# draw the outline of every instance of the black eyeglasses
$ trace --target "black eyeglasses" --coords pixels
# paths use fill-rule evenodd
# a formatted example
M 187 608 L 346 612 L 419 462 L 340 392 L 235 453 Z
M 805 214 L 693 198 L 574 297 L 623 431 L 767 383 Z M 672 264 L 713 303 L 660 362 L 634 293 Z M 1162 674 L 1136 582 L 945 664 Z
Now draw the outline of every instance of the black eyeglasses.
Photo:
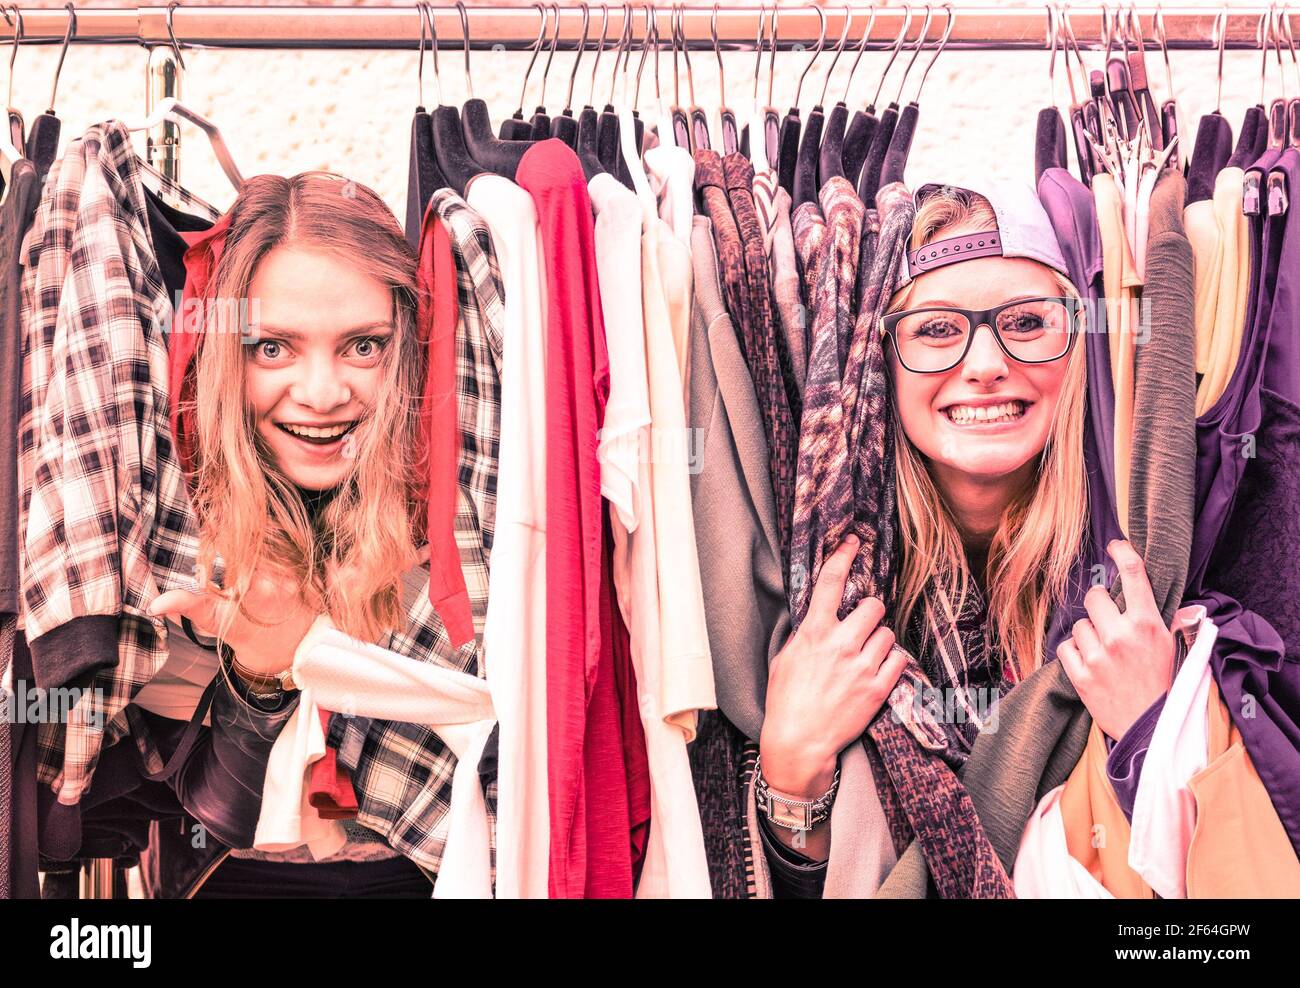
M 1042 297 L 1016 300 L 982 311 L 945 307 L 927 307 L 890 313 L 882 318 L 882 331 L 891 338 L 902 367 L 914 373 L 938 373 L 950 370 L 965 360 L 979 326 L 989 327 L 1003 352 L 1012 359 L 1027 364 L 1047 363 L 1065 357 L 1072 345 L 1083 309 L 1081 299 L 1068 297 Z

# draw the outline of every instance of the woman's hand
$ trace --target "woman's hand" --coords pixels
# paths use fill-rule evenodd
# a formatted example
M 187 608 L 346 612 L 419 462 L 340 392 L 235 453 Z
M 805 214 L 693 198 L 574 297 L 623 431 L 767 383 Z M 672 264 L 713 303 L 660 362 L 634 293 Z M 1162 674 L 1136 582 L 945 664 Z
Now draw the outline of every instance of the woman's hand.
M 847 577 L 858 546 L 858 539 L 850 535 L 824 563 L 816 581 L 805 620 L 771 663 L 760 748 L 763 775 L 772 788 L 790 796 L 813 799 L 827 791 L 832 783 L 839 753 L 865 731 L 905 668 L 905 656 L 889 656 L 896 637 L 888 627 L 879 625 L 885 610 L 879 598 L 864 598 L 842 622 L 837 615 Z
M 150 615 L 167 616 L 179 624 L 181 617 L 188 617 L 200 634 L 211 638 L 232 614 L 224 639 L 234 651 L 240 668 L 257 675 L 274 676 L 290 667 L 297 647 L 318 615 L 304 600 L 295 581 L 266 570 L 258 569 L 240 608 L 233 600 L 226 600 L 211 580 L 202 591 L 173 590 L 162 594 L 147 608 Z
M 1105 587 L 1093 586 L 1083 600 L 1089 617 L 1074 623 L 1072 637 L 1060 643 L 1056 655 L 1093 719 L 1110 738 L 1119 741 L 1137 719 L 1170 687 L 1176 649 L 1174 635 L 1166 626 L 1154 599 L 1141 557 L 1128 541 L 1114 540 L 1107 548 L 1118 567 L 1127 607 L 1121 614 Z

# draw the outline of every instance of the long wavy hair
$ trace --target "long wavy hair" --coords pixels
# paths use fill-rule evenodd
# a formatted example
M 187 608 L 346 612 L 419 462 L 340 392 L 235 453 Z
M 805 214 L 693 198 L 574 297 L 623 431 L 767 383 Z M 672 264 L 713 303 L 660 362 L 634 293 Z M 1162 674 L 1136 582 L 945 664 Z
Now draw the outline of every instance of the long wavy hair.
M 1085 533 L 1088 505 L 1083 449 L 1085 420 L 1086 373 L 1085 350 L 1082 338 L 1075 340 L 1044 450 L 1038 456 L 1036 478 L 1016 495 L 1004 511 L 989 547 L 984 580 L 993 642 L 1020 680 L 1041 666 L 1051 608 L 1064 600 L 1070 572 Z M 969 590 L 971 575 L 961 535 L 950 509 L 939 492 L 923 456 L 905 435 L 891 386 L 901 558 L 894 618 L 896 628 L 906 628 L 916 607 L 924 605 L 926 588 L 936 580 L 960 614 Z M 937 238 L 996 230 L 996 216 L 986 198 L 956 188 L 927 199 L 918 209 L 909 246 L 913 250 Z M 908 307 L 914 281 L 891 299 L 890 313 Z M 1051 271 L 1063 296 L 1079 298 L 1079 291 L 1064 275 Z
M 424 451 L 420 439 L 418 402 L 425 371 L 417 324 L 417 259 L 391 210 L 373 190 L 329 173 L 307 172 L 288 178 L 263 174 L 247 181 L 234 203 L 225 244 L 207 293 L 212 300 L 246 300 L 259 263 L 276 247 L 289 246 L 335 255 L 386 286 L 391 294 L 395 335 L 380 359 L 384 377 L 374 404 L 346 441 L 347 474 L 314 527 L 294 483 L 282 472 L 259 433 L 246 393 L 246 349 L 253 341 L 245 310 L 226 304 L 208 305 L 208 324 L 198 349 L 196 388 L 196 472 L 192 501 L 200 524 L 199 573 L 213 573 L 216 556 L 224 563 L 224 595 L 243 602 L 259 566 L 297 581 L 304 598 L 348 634 L 370 642 L 403 625 L 402 574 L 417 562 L 416 548 L 424 542 L 423 512 L 418 509 Z

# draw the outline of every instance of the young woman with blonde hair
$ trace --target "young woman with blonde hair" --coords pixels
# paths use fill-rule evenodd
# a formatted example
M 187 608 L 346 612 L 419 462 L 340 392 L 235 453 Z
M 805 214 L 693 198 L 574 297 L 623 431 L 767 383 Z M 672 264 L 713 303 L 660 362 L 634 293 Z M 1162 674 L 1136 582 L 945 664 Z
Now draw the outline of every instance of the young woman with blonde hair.
M 180 621 L 196 643 L 215 635 L 224 645 L 221 675 L 251 707 L 288 711 L 297 697 L 279 678 L 293 663 L 295 651 L 318 616 L 326 613 L 338 629 L 365 643 L 407 628 L 408 586 L 428 585 L 420 411 L 425 365 L 417 327 L 417 260 L 391 211 L 372 190 L 328 173 L 305 173 L 293 177 L 259 176 L 246 183 L 222 227 L 186 257 L 204 277 L 197 355 L 183 373 L 175 425 L 201 530 L 197 567 L 206 590 L 166 592 L 153 604 L 153 612 Z M 429 896 L 429 881 L 419 868 L 365 828 L 351 827 L 343 850 L 316 864 L 303 848 L 287 855 L 236 852 L 212 872 L 199 896 L 324 895 Z M 264 779 L 243 778 L 243 848 L 251 845 Z
M 894 433 L 894 467 L 899 551 L 895 602 L 890 615 L 877 598 L 866 598 L 841 621 L 835 614 L 857 545 L 853 536 L 828 557 L 817 578 L 809 615 L 771 665 L 760 751 L 761 783 L 789 805 L 813 804 L 822 818 L 835 800 L 840 754 L 864 735 L 906 667 L 895 641 L 915 656 L 928 679 L 970 708 L 954 725 L 968 751 L 987 707 L 1053 657 L 1046 654 L 1049 617 L 1063 602 L 1086 532 L 1088 504 L 1083 450 L 1085 415 L 1084 313 L 1045 214 L 1030 190 L 999 189 L 986 195 L 937 185 L 920 190 L 901 286 L 882 320 Z M 1090 618 L 1077 623 L 1059 653 L 1092 716 L 1115 739 L 1168 687 L 1174 653 L 1174 636 L 1136 589 L 1144 574 L 1141 560 L 1128 543 L 1113 543 L 1109 551 L 1135 589 L 1122 615 L 1101 588 L 1087 597 Z M 829 821 L 807 830 L 787 829 L 759 810 L 763 836 L 777 894 L 820 895 L 832 843 Z M 858 888 L 878 886 L 895 857 L 887 846 Z M 954 625 L 960 648 L 938 641 L 931 628 Z

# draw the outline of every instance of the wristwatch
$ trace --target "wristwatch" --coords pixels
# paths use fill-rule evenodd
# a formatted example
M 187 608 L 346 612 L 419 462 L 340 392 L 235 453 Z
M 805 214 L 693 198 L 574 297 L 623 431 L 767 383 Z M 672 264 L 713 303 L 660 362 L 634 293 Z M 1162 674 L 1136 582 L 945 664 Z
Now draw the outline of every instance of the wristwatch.
M 837 766 L 831 786 L 826 793 L 814 800 L 799 800 L 772 790 L 763 775 L 760 755 L 755 768 L 755 785 L 757 802 L 773 825 L 792 831 L 807 831 L 829 818 L 840 780 L 840 770 Z

